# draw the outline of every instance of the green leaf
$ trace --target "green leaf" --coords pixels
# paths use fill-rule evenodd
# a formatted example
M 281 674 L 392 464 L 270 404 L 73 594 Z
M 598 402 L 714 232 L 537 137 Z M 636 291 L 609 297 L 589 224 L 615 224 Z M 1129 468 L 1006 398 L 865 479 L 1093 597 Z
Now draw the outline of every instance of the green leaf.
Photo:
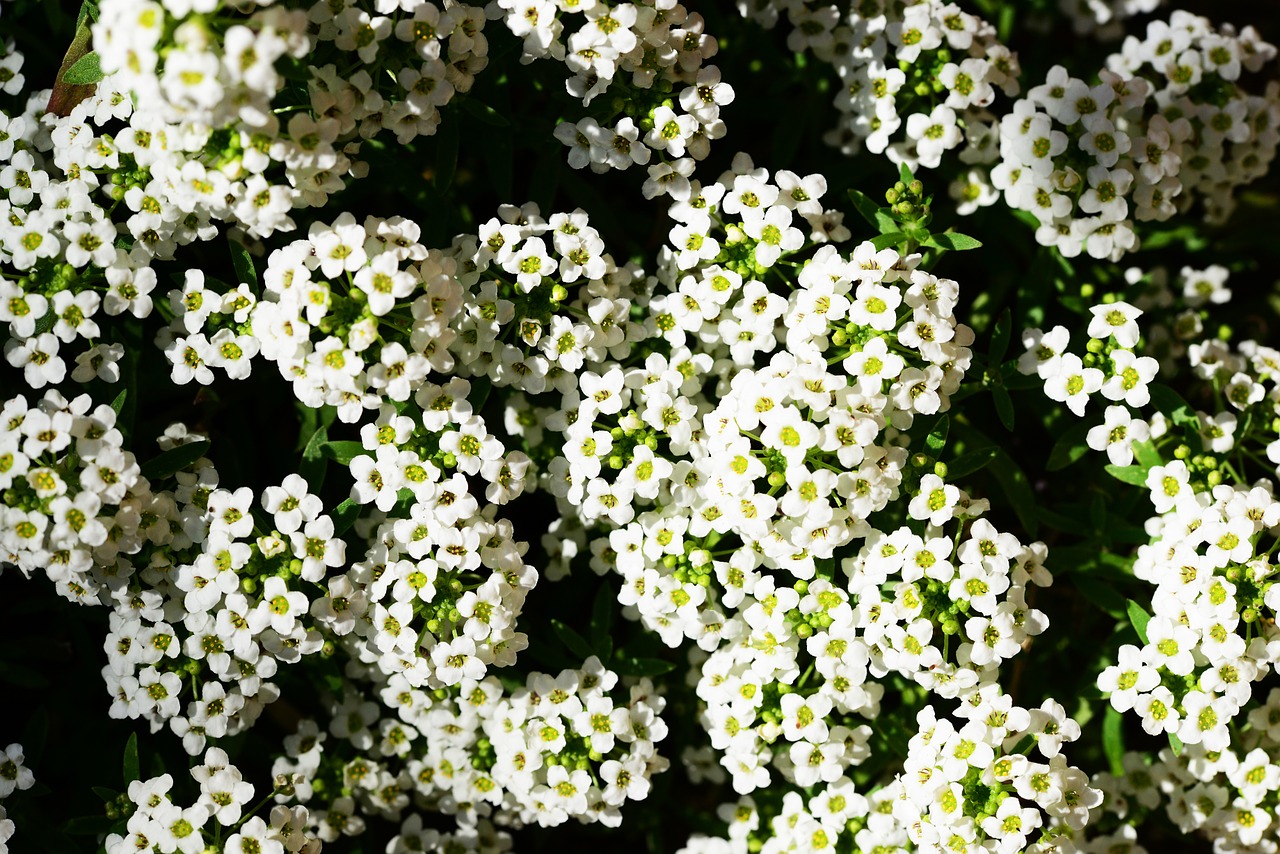
M 989 352 L 989 357 L 991 365 L 1000 365 L 1007 351 L 1011 338 L 1012 322 L 1010 310 L 1006 308 L 1001 314 L 997 320 L 993 331 L 991 344 Z
M 1148 470 L 1153 467 L 1162 465 L 1164 461 L 1152 442 L 1148 441 L 1134 443 L 1132 447 L 1135 459 L 1139 465 Z
M 137 732 L 132 732 L 126 744 L 122 760 L 123 777 L 125 786 L 140 779 Z
M 207 439 L 178 446 L 151 459 L 140 467 L 141 474 L 149 480 L 154 481 L 170 476 L 188 467 L 201 458 L 210 447 L 210 443 Z
M 869 197 L 860 191 L 855 189 L 848 190 L 848 196 L 856 211 L 873 226 L 879 227 L 877 220 L 877 215 L 879 211 L 879 206 Z
M 228 243 L 236 276 L 237 282 L 247 284 L 254 288 L 258 282 L 254 260 L 247 247 L 238 241 L 231 238 L 228 232 Z
M 947 464 L 947 478 L 948 482 L 954 483 L 965 477 L 975 473 L 986 467 L 998 454 L 998 449 L 993 446 L 980 449 L 960 455 Z
M 351 529 L 362 510 L 362 506 L 351 498 L 347 498 L 339 504 L 328 514 L 333 519 L 335 536 L 341 536 Z
M 907 241 L 907 235 L 899 231 L 888 232 L 875 237 L 870 241 L 877 251 L 896 246 Z
M 114 820 L 104 816 L 84 816 L 71 819 L 63 826 L 63 831 L 68 834 L 78 836 L 96 835 L 108 832 L 114 824 Z
M 510 126 L 510 121 L 493 108 L 472 97 L 468 97 L 462 100 L 462 107 L 471 115 L 483 123 L 495 128 L 505 128 Z
M 120 793 L 108 788 L 100 786 L 90 786 L 91 791 L 99 797 L 103 802 L 108 803 L 115 801 Z
M 1120 466 L 1108 464 L 1105 469 L 1110 475 L 1119 480 L 1126 483 L 1138 486 L 1146 486 L 1147 469 L 1140 465 Z
M 32 337 L 38 336 L 50 331 L 53 327 L 57 320 L 57 316 L 51 307 L 45 315 L 36 321 Z
M 1138 603 L 1130 599 L 1127 602 L 1127 612 L 1131 623 L 1134 627 L 1142 643 L 1146 644 L 1148 640 L 1146 629 L 1151 617 Z
M 1090 450 L 1086 442 L 1086 437 L 1091 425 L 1086 423 L 1076 422 L 1060 436 L 1050 451 L 1046 465 L 1047 471 L 1058 471 L 1072 464 L 1087 454 Z
M 492 381 L 487 374 L 469 378 L 470 389 L 467 396 L 472 405 L 474 411 L 478 413 L 484 406 L 492 390 Z
M 594 654 L 590 645 L 578 632 L 560 620 L 552 618 L 549 622 L 556 635 L 573 654 L 578 656 L 583 660 L 590 657 Z
M 1183 749 L 1183 743 L 1174 733 L 1169 733 L 1168 738 L 1171 748 L 1175 756 L 1180 756 Z
M 358 441 L 326 441 L 321 444 L 321 452 L 327 457 L 343 465 L 348 465 L 356 456 L 371 455 L 369 451 L 365 450 L 363 444 Z
M 1118 778 L 1124 776 L 1123 758 L 1124 750 L 1123 725 L 1123 715 L 1108 703 L 1103 719 L 1102 734 L 1104 752 L 1109 763 L 1112 774 Z
M 1126 600 L 1107 581 L 1096 578 L 1088 573 L 1073 573 L 1072 580 L 1076 588 L 1090 602 L 1102 611 L 1117 620 L 1124 618 L 1126 611 Z
M 302 452 L 302 458 L 297 472 L 307 481 L 309 489 L 312 493 L 317 493 L 323 484 L 327 468 L 327 463 L 324 453 L 324 447 L 328 439 L 327 425 L 320 424 L 313 432 Z
M 98 21 L 99 16 L 99 3 L 95 0 L 83 0 L 77 16 L 76 27 Z
M 982 242 L 970 236 L 954 232 L 945 232 L 931 235 L 928 241 L 927 245 L 951 251 L 963 251 L 982 247 Z
M 611 634 L 613 623 L 616 596 L 613 586 L 609 580 L 604 579 L 593 601 L 591 623 L 592 644 L 598 652 L 607 645 L 611 652 L 612 642 Z M 607 655 L 601 655 L 602 659 L 607 661 Z
M 935 458 L 939 457 L 945 446 L 950 424 L 949 417 L 944 413 L 926 437 L 926 446 L 929 454 Z
M 1175 391 L 1167 385 L 1160 383 L 1153 383 L 1148 386 L 1152 404 L 1161 412 L 1171 418 L 1181 412 L 1194 412 L 1189 404 Z
M 1034 494 L 1027 476 L 1008 453 L 998 447 L 991 464 L 992 473 L 1008 499 L 1011 506 L 1028 535 L 1033 538 L 1037 536 L 1039 525 L 1035 512 L 1036 502 Z
M 73 85 L 91 85 L 100 82 L 105 76 L 100 65 L 100 58 L 96 51 L 89 51 L 78 59 L 62 76 L 62 82 Z
M 443 192 L 451 186 L 456 172 L 460 141 L 458 123 L 446 118 L 437 135 L 437 155 L 435 167 L 434 185 L 437 191 Z
M 909 185 L 909 184 L 916 179 L 912 172 L 905 162 L 900 164 L 899 177 L 902 182 Z
M 54 86 L 46 107 L 46 111 L 62 117 L 68 116 L 75 106 L 93 94 L 95 88 L 91 85 L 78 85 L 66 79 L 67 75 L 90 50 L 91 44 L 91 32 L 87 14 L 83 9 L 74 36 L 64 55 Z M 44 4 L 50 6 L 55 4 Z
M 117 395 L 111 404 L 111 409 L 115 412 L 118 417 L 124 405 L 127 398 L 128 389 L 126 387 Z
M 675 669 L 675 664 L 663 659 L 646 657 L 621 658 L 615 664 L 615 669 L 620 675 L 629 676 L 647 676 L 651 677 L 665 674 Z
M 1002 386 L 994 386 L 992 390 L 997 414 L 1003 426 L 1009 431 L 1013 431 L 1015 423 L 1015 414 L 1012 399 L 1007 389 Z

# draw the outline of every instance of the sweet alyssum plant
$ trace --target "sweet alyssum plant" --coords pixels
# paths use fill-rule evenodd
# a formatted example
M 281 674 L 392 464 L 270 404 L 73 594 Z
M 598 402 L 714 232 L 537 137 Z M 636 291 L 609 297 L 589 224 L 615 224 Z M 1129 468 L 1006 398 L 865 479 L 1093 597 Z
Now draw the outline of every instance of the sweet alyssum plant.
M 0 415 L 0 537 L 7 636 L 0 667 L 26 723 L 0 764 L 0 847 L 123 852 L 507 851 L 580 844 L 679 852 L 1087 851 L 1276 851 L 1280 774 L 1280 687 L 1275 687 L 1280 409 L 1267 270 L 1254 260 L 1274 229 L 1268 168 L 1280 139 L 1280 86 L 1265 32 L 1147 3 L 906 2 L 689 4 L 497 0 L 485 6 L 405 0 L 99 0 L 68 16 L 46 4 L 13 0 L 0 13 L 10 43 L 0 67 L 0 316 L 5 334 Z M 52 617 L 29 630 L 74 657 L 64 672 L 38 673 L 19 654 L 30 608 Z M 72 783 L 47 720 L 76 712 L 101 745 L 76 756 Z M 69 44 L 65 57 L 30 38 L 40 17 Z M 1060 57 L 1019 51 L 1048 32 L 1065 34 Z

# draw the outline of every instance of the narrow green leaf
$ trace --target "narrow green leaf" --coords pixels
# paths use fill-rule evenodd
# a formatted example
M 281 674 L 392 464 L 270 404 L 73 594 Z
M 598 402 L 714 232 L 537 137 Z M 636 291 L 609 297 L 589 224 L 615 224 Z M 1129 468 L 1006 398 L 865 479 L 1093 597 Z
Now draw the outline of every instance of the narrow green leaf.
M 877 250 L 881 250 L 899 245 L 907 240 L 907 235 L 899 231 L 888 232 L 872 238 L 871 243 Z
M 997 448 L 991 464 L 991 471 L 1008 499 L 1011 506 L 1028 535 L 1033 539 L 1038 535 L 1039 523 L 1035 513 L 1036 502 L 1034 493 L 1026 475 L 1009 454 L 1002 449 Z
M 665 674 L 675 669 L 675 664 L 663 659 L 643 657 L 621 659 L 616 662 L 615 669 L 620 675 L 631 676 L 647 676 L 651 677 Z
M 125 388 L 117 395 L 111 404 L 111 409 L 115 412 L 118 417 L 124 405 L 127 398 L 128 389 Z
M 1183 743 L 1174 733 L 1169 733 L 1168 738 L 1171 748 L 1175 756 L 1180 756 L 1183 749 Z
M 123 756 L 122 766 L 124 783 L 126 787 L 133 782 L 140 779 L 137 732 L 132 732 L 126 744 Z
M 1118 777 L 1123 777 L 1124 773 L 1123 760 L 1124 749 L 1123 726 L 1123 715 L 1108 703 L 1103 719 L 1102 734 L 1104 752 L 1109 763 L 1112 774 Z
M 1148 640 L 1146 629 L 1151 617 L 1141 605 L 1131 599 L 1127 601 L 1127 612 L 1130 620 L 1143 644 L 1147 644 Z
M 1006 430 L 1013 431 L 1015 423 L 1015 414 L 1012 399 L 1007 389 L 1002 386 L 994 386 L 993 391 L 993 396 L 998 417 Z
M 434 185 L 437 191 L 443 192 L 451 186 L 456 172 L 460 141 L 457 121 L 446 119 L 441 126 L 437 135 L 437 156 L 435 167 Z
M 1061 435 L 1055 443 L 1049 454 L 1045 468 L 1050 471 L 1058 471 L 1072 464 L 1087 454 L 1090 450 L 1086 442 L 1086 437 L 1090 427 L 1088 423 L 1077 422 Z
M 96 51 L 89 51 L 82 56 L 66 71 L 62 77 L 63 82 L 73 85 L 91 85 L 100 82 L 105 76 L 100 65 L 100 58 Z
M 962 251 L 976 249 L 982 246 L 982 242 L 970 236 L 954 232 L 944 232 L 931 235 L 928 241 L 928 245 L 951 251 Z
M 362 510 L 362 506 L 349 497 L 339 504 L 328 514 L 333 519 L 335 536 L 341 536 L 351 529 Z
M 95 87 L 91 84 L 76 84 L 65 77 L 91 49 L 91 33 L 87 13 L 82 8 L 75 34 L 72 41 L 64 55 L 54 87 L 46 107 L 47 112 L 66 117 L 75 106 L 93 94 Z
M 943 414 L 926 437 L 926 446 L 928 453 L 936 459 L 941 453 L 945 446 L 950 424 L 949 417 Z
M 878 227 L 877 214 L 879 211 L 879 206 L 869 197 L 860 191 L 855 189 L 848 190 L 848 196 L 856 211 L 866 220 L 872 225 Z
M 1120 466 L 1108 464 L 1104 469 L 1113 477 L 1123 482 L 1138 486 L 1145 486 L 1147 475 L 1147 470 L 1141 465 Z
M 1178 412 L 1194 412 L 1189 404 L 1173 389 L 1162 383 L 1153 383 L 1148 386 L 1152 404 L 1161 412 L 1172 419 Z
M 483 123 L 495 128 L 505 128 L 510 126 L 510 121 L 493 108 L 472 97 L 462 98 L 462 107 L 471 115 Z
M 1152 442 L 1148 440 L 1134 443 L 1132 447 L 1137 464 L 1148 470 L 1153 467 L 1162 465 L 1164 461 Z
M 986 467 L 998 454 L 998 450 L 995 446 L 980 449 L 960 455 L 947 464 L 947 478 L 948 482 L 954 483 L 965 477 L 975 473 Z
M 343 465 L 348 465 L 356 456 L 371 455 L 359 441 L 326 441 L 321 444 L 321 452 L 327 457 Z
M 201 458 L 210 447 L 210 443 L 207 439 L 182 445 L 160 454 L 140 466 L 141 474 L 150 480 L 155 481 L 172 475 L 188 467 Z
M 905 162 L 900 164 L 899 177 L 902 182 L 909 185 L 913 181 L 915 180 L 915 176 Z
M 114 824 L 114 820 L 104 816 L 83 816 L 70 819 L 62 828 L 65 833 L 76 836 L 83 836 L 96 835 L 108 832 Z
M 298 472 L 307 482 L 311 493 L 318 493 L 324 481 L 327 470 L 327 462 L 324 452 L 324 447 L 328 440 L 327 426 L 321 424 L 313 432 L 302 452 L 302 458 L 298 468 Z
M 105 803 L 113 802 L 118 797 L 120 793 L 108 788 L 100 786 L 91 786 L 90 789 L 94 793 Z
M 50 308 L 45 315 L 36 321 L 32 337 L 41 335 L 50 331 L 53 327 L 57 320 L 57 314 Z
M 1073 573 L 1072 580 L 1077 590 L 1091 603 L 1114 619 L 1123 619 L 1126 613 L 1126 600 L 1109 582 L 1093 577 L 1087 573 Z
M 993 330 L 992 339 L 989 352 L 990 364 L 995 365 L 1000 365 L 1007 351 L 1011 338 L 1012 322 L 1010 310 L 1006 308 L 1001 314 L 997 320 Z
M 228 243 L 237 280 L 237 283 L 249 284 L 252 289 L 256 288 L 257 280 L 256 267 L 252 256 L 247 247 L 238 241 L 231 238 L 228 232 Z
M 592 643 L 598 650 L 606 639 L 611 639 L 616 595 L 612 583 L 606 578 L 602 582 L 593 601 L 591 624 Z
M 549 622 L 556 635 L 573 654 L 584 660 L 594 654 L 590 644 L 575 630 L 560 620 L 552 618 Z

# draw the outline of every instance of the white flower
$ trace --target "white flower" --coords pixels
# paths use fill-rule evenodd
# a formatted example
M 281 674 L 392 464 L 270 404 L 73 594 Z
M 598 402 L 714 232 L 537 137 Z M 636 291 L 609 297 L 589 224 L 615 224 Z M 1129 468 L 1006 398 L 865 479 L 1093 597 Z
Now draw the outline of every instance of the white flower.
M 1131 349 L 1137 345 L 1140 333 L 1136 319 L 1144 312 L 1124 301 L 1090 307 L 1092 317 L 1086 333 L 1093 339 L 1105 340 L 1113 335 L 1116 342 L 1122 348 Z
M 1150 431 L 1146 422 L 1132 418 L 1130 411 L 1125 406 L 1108 406 L 1104 416 L 1104 423 L 1091 428 L 1087 433 L 1086 440 L 1088 446 L 1094 450 L 1101 451 L 1105 450 L 1111 463 L 1120 466 L 1129 466 L 1133 461 L 1132 444 L 1150 439 Z
M 31 770 L 24 765 L 24 752 L 21 744 L 14 743 L 7 746 L 0 756 L 0 799 L 9 797 L 15 790 L 27 790 L 34 784 L 34 776 Z
M 1079 357 L 1071 353 L 1067 353 L 1061 356 L 1054 374 L 1045 377 L 1045 394 L 1051 399 L 1065 403 L 1078 417 L 1083 415 L 1090 394 L 1098 392 L 1103 384 L 1103 373 L 1097 368 L 1085 368 Z

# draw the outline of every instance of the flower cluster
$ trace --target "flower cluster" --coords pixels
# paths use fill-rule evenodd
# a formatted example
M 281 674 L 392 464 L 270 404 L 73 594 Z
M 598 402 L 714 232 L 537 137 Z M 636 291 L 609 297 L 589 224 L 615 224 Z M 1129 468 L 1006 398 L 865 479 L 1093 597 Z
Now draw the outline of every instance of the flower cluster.
M 1058 0 L 1058 4 L 1063 13 L 1069 17 L 1074 30 L 1080 34 L 1092 33 L 1099 38 L 1118 39 L 1123 35 L 1123 23 L 1126 19 L 1155 12 L 1166 0 Z
M 1056 326 L 1046 333 L 1036 328 L 1025 330 L 1022 341 L 1026 351 L 1019 359 L 1018 368 L 1024 375 L 1037 375 L 1044 383 L 1045 395 L 1064 404 L 1077 416 L 1083 416 L 1091 395 L 1101 393 L 1104 398 L 1134 408 L 1144 407 L 1150 400 L 1149 386 L 1160 368 L 1154 357 L 1138 355 L 1140 334 L 1137 320 L 1144 312 L 1129 303 L 1116 300 L 1093 306 L 1087 332 L 1089 338 L 1084 359 L 1069 350 L 1069 331 L 1063 326 Z M 1144 425 L 1127 432 L 1125 427 L 1129 422 L 1124 405 L 1108 409 L 1108 453 L 1125 465 L 1132 459 L 1132 442 L 1145 438 Z
M 952 2 L 933 0 L 905 4 L 875 1 L 857 4 L 843 19 L 834 6 L 811 7 L 808 3 L 788 3 L 787 18 L 793 26 L 786 43 L 793 51 L 809 51 L 835 68 L 841 80 L 834 106 L 841 114 L 840 124 L 826 134 L 826 140 L 848 154 L 864 148 L 914 168 L 937 168 L 944 153 L 969 143 L 961 159 L 977 163 L 982 149 L 991 143 L 983 137 L 997 91 L 1011 98 L 1020 92 L 1018 57 L 997 41 L 995 27 Z M 779 14 L 773 4 L 739 4 L 745 13 L 772 28 Z
M 1042 85 L 1032 88 L 1000 122 L 1000 163 L 990 172 L 991 181 L 1011 207 L 1033 213 L 1039 222 L 1036 240 L 1071 258 L 1085 250 L 1091 257 L 1115 261 L 1137 246 L 1134 221 L 1163 221 L 1201 201 L 1207 221 L 1222 222 L 1233 207 L 1234 188 L 1264 174 L 1280 140 L 1280 88 L 1271 87 L 1266 96 L 1248 95 L 1237 82 L 1244 71 L 1258 71 L 1276 52 L 1250 28 L 1238 34 L 1228 27 L 1216 33 L 1203 18 L 1176 12 L 1169 23 L 1152 22 L 1145 41 L 1130 37 L 1093 86 L 1055 65 Z
M 178 511 L 175 502 L 157 502 L 132 453 L 124 448 L 122 434 L 116 427 L 116 412 L 109 405 L 94 406 L 88 393 L 69 401 L 51 389 L 33 407 L 23 395 L 7 400 L 0 409 L 0 487 L 4 560 L 28 575 L 42 570 L 54 584 L 60 596 L 89 605 L 112 601 L 117 595 L 123 608 L 127 592 L 117 576 L 132 570 L 127 557 L 138 553 L 152 537 L 173 537 L 168 521 Z
M 980 518 L 984 505 L 910 458 L 909 435 L 918 420 L 936 424 L 970 364 L 972 333 L 954 318 L 959 286 L 919 269 L 920 257 L 862 244 L 846 254 L 825 243 L 846 237 L 823 221 L 817 176 L 771 175 L 742 156 L 714 183 L 691 182 L 688 198 L 673 201 L 671 243 L 648 290 L 645 333 L 666 352 L 635 346 L 645 361 L 590 363 L 542 421 L 545 431 L 563 432 L 562 451 L 543 469 L 546 488 L 559 498 L 563 517 L 581 520 L 556 531 L 577 541 L 561 550 L 565 573 L 575 553 L 589 554 L 592 569 L 621 576 L 623 610 L 672 646 L 695 641 L 700 718 L 719 757 L 692 755 L 697 774 L 724 777 L 743 795 L 771 785 L 773 772 L 794 787 L 851 786 L 851 770 L 870 756 L 868 720 L 879 718 L 883 678 L 896 673 L 947 699 L 986 696 L 999 665 L 1048 624 L 1026 601 L 1027 584 L 1049 584 L 1042 545 L 1025 546 Z M 886 511 L 902 520 L 896 526 L 866 521 Z
M 418 690 L 405 676 L 369 668 L 363 696 L 354 690 L 332 704 L 327 732 L 308 720 L 284 743 L 288 754 L 277 759 L 273 772 L 291 780 L 299 801 L 306 802 L 323 791 L 339 788 L 348 793 L 317 813 L 321 839 L 360 833 L 361 811 L 402 823 L 400 845 L 414 851 L 410 840 L 423 834 L 419 816 L 402 817 L 412 799 L 458 817 L 458 834 L 494 834 L 493 823 L 555 826 L 572 819 L 618 826 L 621 805 L 647 796 L 651 777 L 668 766 L 654 746 L 666 737 L 667 727 L 659 716 L 666 702 L 643 679 L 624 692 L 618 676 L 592 657 L 579 669 L 562 670 L 558 675 L 531 672 L 522 687 L 507 692 L 495 677 L 467 678 L 456 688 L 431 693 Z M 379 704 L 361 696 L 381 697 Z
M 1205 832 L 1222 845 L 1259 846 L 1274 821 L 1273 792 L 1280 788 L 1275 719 L 1280 692 L 1271 691 L 1264 702 L 1254 689 L 1280 662 L 1280 635 L 1274 620 L 1280 601 L 1272 559 L 1280 526 L 1280 506 L 1270 477 L 1250 482 L 1241 476 L 1255 465 L 1280 474 L 1280 445 L 1276 431 L 1280 352 L 1259 342 L 1201 338 L 1212 309 L 1231 300 L 1227 269 L 1213 264 L 1206 269 L 1182 268 L 1172 290 L 1165 270 L 1127 272 L 1126 284 L 1147 290 L 1137 299 L 1155 314 L 1155 339 L 1169 359 L 1185 360 L 1198 383 L 1210 390 L 1221 411 L 1204 412 L 1184 404 L 1140 418 L 1134 416 L 1153 403 L 1147 385 L 1158 367 L 1154 358 L 1143 356 L 1138 321 L 1143 312 L 1128 303 L 1110 300 L 1091 310 L 1088 353 L 1083 361 L 1066 350 L 1068 330 L 1028 330 L 1020 366 L 1045 378 L 1045 393 L 1083 416 L 1087 395 L 1097 390 L 1114 403 L 1086 438 L 1089 448 L 1106 452 L 1116 476 L 1143 488 L 1153 510 L 1131 568 L 1136 578 L 1152 585 L 1149 615 L 1142 605 L 1130 604 L 1140 642 L 1122 644 L 1096 681 L 1114 711 L 1135 714 L 1146 733 L 1171 740 L 1152 765 L 1136 752 L 1124 756 L 1124 776 L 1099 775 L 1095 783 L 1106 792 L 1105 811 L 1093 847 L 1133 843 L 1132 826 L 1159 806 L 1184 833 Z
M 656 151 L 663 162 L 690 171 L 693 160 L 706 158 L 711 141 L 726 135 L 719 108 L 732 102 L 736 94 L 715 65 L 704 64 L 719 50 L 715 38 L 706 33 L 703 17 L 670 0 L 647 0 L 639 3 L 557 2 L 550 0 L 495 0 L 496 13 L 516 36 L 523 38 L 523 64 L 546 58 L 562 61 L 573 75 L 566 82 L 566 90 L 586 107 L 602 93 L 613 94 L 613 103 L 602 121 L 590 116 L 558 125 L 554 135 L 569 148 L 568 162 L 576 170 L 588 165 L 596 173 L 648 164 Z M 577 27 L 566 34 L 566 25 Z
M 849 780 L 835 777 L 807 798 L 798 792 L 787 792 L 777 815 L 769 819 L 749 796 L 728 807 L 731 817 L 728 840 L 695 835 L 682 854 L 759 851 L 769 854 L 793 850 L 821 851 L 850 845 L 861 851 L 900 849 L 911 844 L 922 850 L 966 850 L 976 845 L 997 852 L 1049 852 L 1084 828 L 1092 812 L 1102 801 L 1102 792 L 1090 786 L 1088 774 L 1067 764 L 1060 748 L 1079 737 L 1080 729 L 1054 700 L 1046 701 L 1038 710 L 1019 707 L 992 682 L 961 704 L 952 717 L 939 717 L 931 706 L 917 714 L 918 733 L 911 738 L 905 768 L 890 783 L 864 795 L 856 791 Z M 1033 746 L 1045 761 L 1033 761 L 1027 754 Z
M 130 782 L 127 791 L 127 834 L 108 834 L 104 843 L 106 853 L 117 854 L 147 850 L 199 854 L 219 839 L 220 850 L 244 854 L 319 854 L 323 842 L 309 830 L 311 821 L 305 806 L 274 806 L 268 820 L 245 813 L 254 793 L 254 786 L 243 779 L 240 771 L 221 748 L 211 748 L 203 755 L 203 762 L 189 769 L 191 777 L 199 786 L 199 796 L 187 807 L 174 799 L 174 778 L 169 774 Z M 224 827 L 231 832 L 224 838 L 222 834 Z
M 0 756 L 0 800 L 10 797 L 14 792 L 29 789 L 34 785 L 35 780 L 33 772 L 24 764 L 24 751 L 21 744 L 15 743 L 8 745 Z M 9 848 L 8 844 L 15 831 L 14 822 L 8 818 L 4 807 L 0 805 L 0 854 L 7 854 Z
M 1265 174 L 1280 142 L 1280 85 L 1271 80 L 1263 94 L 1252 93 L 1243 86 L 1244 74 L 1258 72 L 1276 57 L 1276 46 L 1266 43 L 1251 25 L 1239 31 L 1227 24 L 1215 29 L 1207 18 L 1176 10 L 1167 23 L 1154 21 L 1148 25 L 1145 38 L 1127 37 L 1120 52 L 1109 59 L 1108 67 L 1130 81 L 1147 80 L 1151 89 L 1151 105 L 1156 112 L 1147 120 L 1141 143 L 1131 154 L 1141 181 L 1154 185 L 1165 200 L 1172 200 L 1182 211 L 1197 201 L 1203 205 L 1206 222 L 1223 224 L 1235 206 L 1234 191 Z M 1148 205 L 1138 197 L 1140 208 Z

